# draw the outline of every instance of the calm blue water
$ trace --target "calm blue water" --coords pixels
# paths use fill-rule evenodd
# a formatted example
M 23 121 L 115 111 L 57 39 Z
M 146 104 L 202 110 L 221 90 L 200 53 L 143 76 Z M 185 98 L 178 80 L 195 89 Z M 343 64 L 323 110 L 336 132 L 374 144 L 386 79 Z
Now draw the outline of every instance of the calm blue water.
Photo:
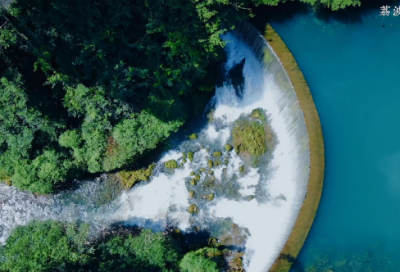
M 400 16 L 379 17 L 380 9 L 377 7 L 368 9 L 350 9 L 345 13 L 333 14 L 320 18 L 311 12 L 303 12 L 288 19 L 270 22 L 289 47 L 303 72 L 311 90 L 321 119 L 325 141 L 326 157 L 326 168 L 323 194 L 316 219 L 303 249 L 293 271 L 367 271 L 400 271 Z

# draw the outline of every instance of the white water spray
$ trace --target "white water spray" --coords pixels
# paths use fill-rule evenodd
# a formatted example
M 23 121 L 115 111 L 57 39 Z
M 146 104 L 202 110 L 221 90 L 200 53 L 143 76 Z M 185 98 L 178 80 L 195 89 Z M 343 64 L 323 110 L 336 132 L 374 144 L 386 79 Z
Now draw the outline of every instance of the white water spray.
M 214 122 L 200 131 L 198 140 L 190 140 L 181 144 L 177 150 L 172 150 L 165 154 L 158 163 L 150 182 L 143 182 L 127 192 L 123 193 L 107 204 L 98 201 L 97 195 L 101 195 L 103 183 L 96 181 L 85 183 L 76 191 L 51 197 L 37 196 L 0 184 L 0 243 L 4 243 L 13 228 L 19 225 L 25 225 L 34 220 L 50 220 L 73 221 L 78 219 L 92 224 L 94 232 L 101 230 L 116 222 L 162 230 L 168 225 L 173 225 L 187 231 L 193 223 L 206 227 L 219 218 L 230 218 L 239 226 L 248 230 L 250 235 L 246 241 L 244 263 L 247 272 L 267 271 L 281 251 L 293 227 L 306 193 L 309 173 L 309 153 L 308 138 L 303 115 L 295 91 L 279 60 L 259 33 L 247 24 L 243 24 L 233 33 L 227 34 L 223 39 L 231 41 L 226 48 L 228 59 L 225 67 L 227 72 L 245 59 L 243 70 L 244 82 L 242 97 L 238 97 L 233 86 L 228 82 L 216 89 L 214 100 Z M 216 186 L 224 187 L 223 177 L 234 180 L 239 187 L 237 193 L 240 197 L 227 197 L 223 190 L 215 190 L 215 199 L 211 202 L 188 199 L 188 188 L 192 189 L 189 183 L 191 170 L 198 172 L 200 168 L 207 168 L 207 160 L 213 157 L 204 148 L 196 152 L 193 161 L 184 163 L 181 151 L 197 150 L 200 145 L 209 146 L 211 150 L 222 150 L 229 139 L 233 123 L 243 114 L 249 114 L 254 108 L 263 108 L 268 116 L 269 124 L 275 134 L 278 141 L 272 154 L 272 159 L 266 164 L 262 164 L 257 168 L 249 168 L 245 175 L 239 175 L 239 166 L 243 164 L 242 160 L 234 151 L 222 153 L 229 158 L 229 164 L 213 167 Z M 165 171 L 163 162 L 173 159 L 184 165 L 172 172 Z M 200 213 L 192 217 L 188 212 L 188 206 L 195 201 L 200 207 Z M 202 172 L 198 187 L 206 182 L 208 174 Z M 261 190 L 267 193 L 249 201 L 246 196 L 257 195 Z

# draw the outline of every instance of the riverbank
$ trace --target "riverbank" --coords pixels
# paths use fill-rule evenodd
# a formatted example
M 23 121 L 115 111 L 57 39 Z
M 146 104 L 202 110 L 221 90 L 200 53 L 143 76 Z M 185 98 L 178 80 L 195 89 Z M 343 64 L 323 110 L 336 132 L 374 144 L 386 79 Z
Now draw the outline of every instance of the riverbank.
M 289 77 L 298 97 L 302 111 L 303 111 L 309 140 L 310 160 L 310 170 L 307 193 L 295 224 L 289 237 L 279 256 L 269 271 L 273 272 L 284 271 L 288 271 L 299 253 L 305 241 L 314 219 L 317 211 L 322 192 L 324 176 L 325 161 L 323 137 L 320 120 L 311 93 L 302 73 L 297 64 L 293 56 L 283 41 L 271 26 L 268 23 L 266 29 L 264 36 L 280 60 Z

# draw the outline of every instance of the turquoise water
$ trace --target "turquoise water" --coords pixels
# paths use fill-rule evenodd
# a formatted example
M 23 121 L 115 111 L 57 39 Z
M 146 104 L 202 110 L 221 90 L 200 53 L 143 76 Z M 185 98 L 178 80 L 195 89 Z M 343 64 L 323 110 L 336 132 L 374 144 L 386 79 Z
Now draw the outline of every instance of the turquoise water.
M 331 13 L 320 15 L 305 10 L 270 22 L 291 50 L 305 76 L 314 98 L 320 117 L 324 134 L 326 154 L 326 168 L 323 194 L 314 224 L 298 259 L 292 271 L 376 271 L 400 271 L 399 251 L 400 247 L 400 16 L 380 17 L 380 7 L 376 6 L 359 9 L 350 9 L 345 12 Z

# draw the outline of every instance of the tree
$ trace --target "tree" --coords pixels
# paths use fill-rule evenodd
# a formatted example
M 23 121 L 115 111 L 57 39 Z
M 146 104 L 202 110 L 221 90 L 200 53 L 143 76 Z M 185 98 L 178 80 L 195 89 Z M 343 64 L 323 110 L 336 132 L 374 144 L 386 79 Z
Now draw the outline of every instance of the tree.
M 88 233 L 88 225 L 84 224 L 78 225 L 72 224 L 66 225 L 56 221 L 49 221 L 45 222 L 34 222 L 26 226 L 16 228 L 7 240 L 7 243 L 1 253 L 0 262 L 0 269 L 7 271 L 46 271 L 57 270 L 62 267 L 66 267 L 78 263 L 86 263 L 88 259 L 87 251 L 84 246 Z
M 219 271 L 217 263 L 213 259 L 217 258 L 222 256 L 222 252 L 217 249 L 213 248 L 204 248 L 199 250 L 190 252 L 186 254 L 180 263 L 180 268 L 182 272 L 217 272 Z

